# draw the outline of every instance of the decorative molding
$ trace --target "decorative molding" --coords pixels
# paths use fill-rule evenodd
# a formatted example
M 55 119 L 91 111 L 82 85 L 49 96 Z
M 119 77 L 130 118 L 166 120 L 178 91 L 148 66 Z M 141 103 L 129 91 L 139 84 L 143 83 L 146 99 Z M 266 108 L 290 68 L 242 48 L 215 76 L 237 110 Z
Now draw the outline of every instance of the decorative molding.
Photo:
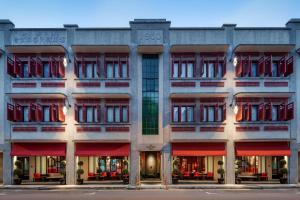
M 41 87 L 65 87 L 65 82 L 42 82 L 41 85 Z
M 13 127 L 13 132 L 37 132 L 37 127 Z
M 15 88 L 33 88 L 37 86 L 37 83 L 35 82 L 14 82 L 13 84 L 12 82 L 12 87 Z
M 99 82 L 77 82 L 76 85 L 76 87 L 100 87 L 101 85 L 101 83 Z
M 77 127 L 77 132 L 101 132 L 101 127 Z
M 177 127 L 173 127 L 171 128 L 172 132 L 195 132 L 195 127 L 183 127 L 175 126 Z
M 129 87 L 129 82 L 105 82 L 105 87 Z
M 65 127 L 42 127 L 41 130 L 43 132 L 65 132 Z
M 241 127 L 236 127 L 236 131 L 239 132 L 251 132 L 260 131 L 260 127 L 258 126 L 239 126 Z
M 224 82 L 200 82 L 200 86 L 203 87 L 224 87 Z
M 264 86 L 267 87 L 288 87 L 288 82 L 264 82 Z
M 258 82 L 236 82 L 236 87 L 256 87 L 260 86 L 260 83 Z
M 224 132 L 224 127 L 200 127 L 200 132 Z
M 264 126 L 264 131 L 288 131 L 289 129 L 289 127 L 287 126 Z
M 105 131 L 108 132 L 129 132 L 130 128 L 129 130 L 129 127 L 105 127 Z
M 194 82 L 172 82 L 171 85 L 173 87 L 195 87 L 196 85 L 196 83 Z

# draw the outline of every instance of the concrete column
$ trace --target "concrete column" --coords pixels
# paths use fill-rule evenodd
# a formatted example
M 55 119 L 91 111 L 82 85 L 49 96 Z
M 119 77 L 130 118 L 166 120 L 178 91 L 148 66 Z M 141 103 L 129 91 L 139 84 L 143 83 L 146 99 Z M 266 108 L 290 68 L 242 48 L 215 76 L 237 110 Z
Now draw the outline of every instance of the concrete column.
M 4 185 L 8 185 L 12 184 L 13 180 L 12 181 L 13 177 L 12 175 L 13 173 L 13 167 L 12 158 L 10 154 L 11 150 L 11 146 L 10 142 L 6 142 L 3 146 L 3 183 Z
M 162 163 L 163 170 L 162 168 L 163 177 L 162 175 L 163 180 L 163 184 L 164 184 L 168 185 L 172 183 L 172 166 L 171 149 L 171 145 L 172 144 L 168 143 L 163 147 L 162 154 L 162 159 L 163 165 Z
M 298 149 L 296 141 L 292 141 L 290 144 L 291 150 L 291 155 L 289 161 L 289 183 L 293 184 L 297 184 L 298 182 L 298 164 Z
M 233 140 L 231 140 L 227 142 L 227 146 L 226 151 L 227 149 L 226 166 L 226 184 L 235 184 L 235 159 L 234 144 Z

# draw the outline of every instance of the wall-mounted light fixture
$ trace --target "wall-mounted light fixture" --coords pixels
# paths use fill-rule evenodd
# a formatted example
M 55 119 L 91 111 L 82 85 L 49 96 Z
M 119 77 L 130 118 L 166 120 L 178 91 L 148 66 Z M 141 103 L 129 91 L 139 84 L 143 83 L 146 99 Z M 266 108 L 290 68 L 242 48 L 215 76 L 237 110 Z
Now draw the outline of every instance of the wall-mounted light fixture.
M 235 56 L 233 59 L 233 66 L 236 67 L 238 63 L 238 58 Z
M 66 96 L 65 101 L 65 106 L 63 108 L 63 114 L 66 115 L 69 108 L 71 108 L 71 104 L 70 104 L 68 96 Z
M 66 68 L 68 64 L 67 59 L 65 56 L 63 59 L 63 64 L 65 68 Z
M 239 108 L 236 102 L 236 96 L 234 95 L 233 94 L 232 99 L 230 104 L 230 108 L 231 106 L 233 108 L 234 114 L 237 114 L 239 110 Z

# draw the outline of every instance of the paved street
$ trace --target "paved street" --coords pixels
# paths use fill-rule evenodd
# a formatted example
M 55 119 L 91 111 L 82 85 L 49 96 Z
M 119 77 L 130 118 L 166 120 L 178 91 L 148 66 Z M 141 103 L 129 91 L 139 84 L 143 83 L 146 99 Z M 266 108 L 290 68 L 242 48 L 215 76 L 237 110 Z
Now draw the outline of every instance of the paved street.
M 79 200 L 86 199 L 91 200 L 95 199 L 100 200 L 104 199 L 111 200 L 125 200 L 129 199 L 136 200 L 148 200 L 152 199 L 159 200 L 184 200 L 196 199 L 199 200 L 216 200 L 220 199 L 225 200 L 232 200 L 236 199 L 241 200 L 254 200 L 252 199 L 263 200 L 271 199 L 278 200 L 300 200 L 300 189 L 277 189 L 275 190 L 142 190 L 138 191 L 124 190 L 46 190 L 0 190 L 0 200 L 36 200 L 34 199 L 43 200 L 66 200 L 70 199 L 75 200 Z

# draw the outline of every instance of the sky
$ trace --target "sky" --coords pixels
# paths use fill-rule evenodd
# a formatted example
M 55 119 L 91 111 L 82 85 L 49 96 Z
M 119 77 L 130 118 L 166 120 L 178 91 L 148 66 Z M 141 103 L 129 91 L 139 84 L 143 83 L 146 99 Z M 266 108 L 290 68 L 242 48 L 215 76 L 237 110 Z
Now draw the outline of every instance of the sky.
M 0 0 L 0 19 L 9 19 L 15 24 L 16 28 L 22 28 L 63 27 L 63 24 L 77 24 L 81 27 L 129 27 L 129 21 L 134 19 L 149 18 L 164 18 L 171 21 L 171 27 L 219 27 L 226 23 L 233 23 L 240 27 L 258 27 L 262 26 L 271 27 L 283 27 L 290 18 L 300 18 L 300 0 Z

